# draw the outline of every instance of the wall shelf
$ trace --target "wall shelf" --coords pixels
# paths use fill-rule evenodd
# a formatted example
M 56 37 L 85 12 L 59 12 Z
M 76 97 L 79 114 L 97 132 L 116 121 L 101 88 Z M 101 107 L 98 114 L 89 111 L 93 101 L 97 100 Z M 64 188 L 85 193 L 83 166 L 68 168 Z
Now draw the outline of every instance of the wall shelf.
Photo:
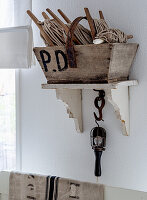
M 112 83 L 104 84 L 42 84 L 42 88 L 45 89 L 56 89 L 56 93 L 57 99 L 62 100 L 65 104 L 67 108 L 67 112 L 69 115 L 69 117 L 74 119 L 77 132 L 83 133 L 82 116 L 82 90 L 85 89 L 92 89 L 105 90 L 106 96 L 108 100 L 112 105 L 115 111 L 117 118 L 121 121 L 122 131 L 123 135 L 129 135 L 129 87 L 132 86 L 138 85 L 138 81 L 136 80 L 127 80 L 129 81 L 124 81 Z

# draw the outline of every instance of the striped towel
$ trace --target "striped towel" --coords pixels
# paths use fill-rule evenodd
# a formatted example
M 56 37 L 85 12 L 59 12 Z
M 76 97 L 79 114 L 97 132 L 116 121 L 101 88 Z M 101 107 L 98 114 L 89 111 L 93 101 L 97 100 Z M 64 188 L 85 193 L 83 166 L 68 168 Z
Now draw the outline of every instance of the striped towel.
M 17 173 L 11 172 L 10 176 L 9 187 L 9 200 L 30 200 L 28 199 L 37 200 L 77 200 L 75 199 L 84 200 L 104 200 L 104 186 L 99 184 L 95 184 L 73 180 L 51 176 L 44 176 L 28 174 Z

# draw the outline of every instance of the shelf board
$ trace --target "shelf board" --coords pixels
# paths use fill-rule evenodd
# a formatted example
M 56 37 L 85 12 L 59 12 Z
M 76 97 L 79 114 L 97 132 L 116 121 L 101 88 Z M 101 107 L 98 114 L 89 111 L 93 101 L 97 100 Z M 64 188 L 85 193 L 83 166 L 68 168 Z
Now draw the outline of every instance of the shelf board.
M 136 80 L 129 80 L 127 81 L 115 82 L 111 83 L 97 84 L 42 84 L 42 88 L 45 89 L 109 89 L 107 88 L 111 89 L 114 89 L 118 87 L 119 86 L 133 86 L 138 85 L 138 81 Z

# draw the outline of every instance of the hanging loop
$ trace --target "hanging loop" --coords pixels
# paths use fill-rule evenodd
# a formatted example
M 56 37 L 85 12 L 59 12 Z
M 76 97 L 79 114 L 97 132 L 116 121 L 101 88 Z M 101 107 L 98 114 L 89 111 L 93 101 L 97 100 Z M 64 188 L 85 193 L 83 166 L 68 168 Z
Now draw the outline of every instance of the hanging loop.
M 87 21 L 87 18 L 85 17 L 77 17 L 71 24 L 67 35 L 66 48 L 67 55 L 69 66 L 69 67 L 73 68 L 77 68 L 76 60 L 76 56 L 73 43 L 74 32 L 78 24 L 82 19 L 86 19 Z
M 103 90 L 95 90 L 93 91 L 98 91 L 99 92 L 99 96 L 96 97 L 94 101 L 94 104 L 97 109 L 98 109 L 99 113 L 99 117 L 97 116 L 95 112 L 94 111 L 94 116 L 96 121 L 104 121 L 103 118 L 102 111 L 105 105 L 105 98 L 104 100 L 105 95 L 105 91 Z M 99 107 L 99 102 L 101 102 L 101 104 Z
M 95 119 L 95 122 L 99 128 L 99 126 L 98 121 Z

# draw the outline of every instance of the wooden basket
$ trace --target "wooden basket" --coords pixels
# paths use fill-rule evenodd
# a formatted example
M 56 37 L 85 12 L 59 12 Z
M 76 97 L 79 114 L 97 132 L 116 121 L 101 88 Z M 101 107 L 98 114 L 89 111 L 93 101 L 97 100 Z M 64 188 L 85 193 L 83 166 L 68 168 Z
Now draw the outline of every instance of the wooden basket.
M 134 43 L 117 43 L 109 44 L 107 43 L 103 44 L 77 45 L 73 45 L 72 40 L 74 31 L 78 22 L 84 17 L 80 17 L 73 21 L 71 25 L 67 38 L 66 46 L 39 47 L 34 47 L 34 52 L 38 61 L 39 62 L 44 73 L 47 79 L 47 83 L 51 84 L 58 83 L 105 83 L 128 80 L 129 75 L 129 71 L 138 48 L 138 44 Z

